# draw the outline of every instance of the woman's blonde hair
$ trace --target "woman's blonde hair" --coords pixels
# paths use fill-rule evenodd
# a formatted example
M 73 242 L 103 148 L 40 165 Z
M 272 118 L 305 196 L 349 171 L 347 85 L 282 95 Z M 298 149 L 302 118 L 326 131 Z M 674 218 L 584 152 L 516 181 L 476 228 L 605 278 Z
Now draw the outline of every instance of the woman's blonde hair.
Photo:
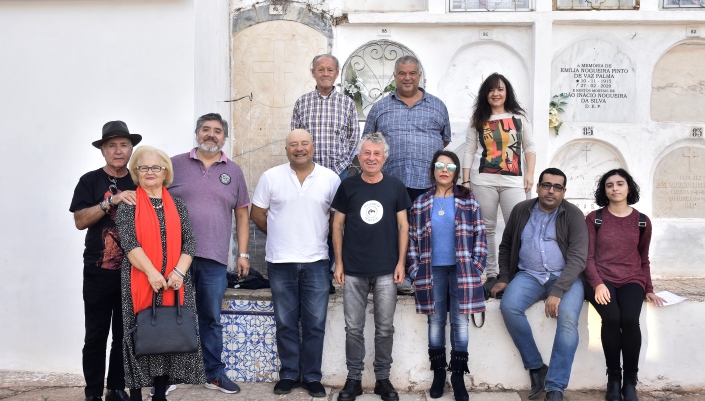
M 161 159 L 162 167 L 166 167 L 166 174 L 163 186 L 169 186 L 173 181 L 173 166 L 171 160 L 167 154 L 163 151 L 153 147 L 145 145 L 138 147 L 133 153 L 129 165 L 129 171 L 133 181 L 137 185 L 139 185 L 138 173 L 137 169 L 141 158 L 146 155 L 156 155 Z

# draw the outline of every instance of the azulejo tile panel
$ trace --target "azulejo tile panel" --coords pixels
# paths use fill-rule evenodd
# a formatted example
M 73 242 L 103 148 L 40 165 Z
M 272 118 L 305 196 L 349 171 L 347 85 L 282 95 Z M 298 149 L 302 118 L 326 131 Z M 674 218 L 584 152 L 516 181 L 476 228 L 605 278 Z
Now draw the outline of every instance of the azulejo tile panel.
M 224 344 L 222 358 L 226 366 L 226 373 L 232 380 L 248 382 L 263 381 L 274 381 L 278 379 L 279 362 L 276 345 L 276 330 L 273 312 L 273 305 L 271 301 L 227 300 L 224 305 L 220 320 L 223 325 L 223 340 Z

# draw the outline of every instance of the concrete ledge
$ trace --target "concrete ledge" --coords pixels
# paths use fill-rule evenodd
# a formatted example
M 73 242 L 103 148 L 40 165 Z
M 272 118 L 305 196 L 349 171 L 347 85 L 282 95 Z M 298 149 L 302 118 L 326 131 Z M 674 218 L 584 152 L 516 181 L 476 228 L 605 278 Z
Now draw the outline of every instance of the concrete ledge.
M 705 352 L 700 352 L 700 337 L 705 328 L 705 279 L 681 278 L 654 282 L 656 291 L 669 290 L 690 299 L 680 304 L 659 309 L 647 303 L 641 313 L 642 347 L 639 378 L 642 388 L 650 390 L 699 389 L 705 386 L 701 368 L 705 363 Z M 529 381 L 518 354 L 505 328 L 499 310 L 499 301 L 489 300 L 485 326 L 478 329 L 471 324 L 469 332 L 470 373 L 467 382 L 476 390 L 528 389 Z M 395 340 L 391 378 L 395 386 L 410 391 L 426 390 L 430 387 L 432 376 L 427 358 L 427 325 L 426 316 L 416 314 L 413 297 L 399 295 L 395 320 Z M 580 340 L 569 385 L 570 389 L 599 389 L 605 385 L 605 369 L 600 337 L 600 318 L 596 311 L 585 302 L 580 319 Z M 345 330 L 341 289 L 330 298 L 323 361 L 324 385 L 342 387 L 347 375 L 345 360 Z M 555 320 L 544 317 L 544 305 L 542 301 L 527 311 L 539 348 L 548 363 L 556 325 Z M 374 386 L 373 363 L 374 347 L 373 343 L 374 329 L 372 307 L 368 306 L 365 333 L 367 347 L 363 385 L 368 388 Z M 271 303 L 271 295 L 268 290 L 228 290 L 226 302 L 256 301 L 260 308 Z M 258 376 L 266 381 L 277 379 L 278 359 L 269 365 L 275 371 Z M 269 352 L 276 352 L 276 342 L 273 338 L 275 332 L 267 330 Z M 266 317 L 273 326 L 271 311 Z M 258 339 L 264 333 L 253 333 Z M 242 370 L 236 377 L 242 379 Z M 237 364 L 237 357 L 230 360 Z M 267 357 L 256 357 L 263 361 Z

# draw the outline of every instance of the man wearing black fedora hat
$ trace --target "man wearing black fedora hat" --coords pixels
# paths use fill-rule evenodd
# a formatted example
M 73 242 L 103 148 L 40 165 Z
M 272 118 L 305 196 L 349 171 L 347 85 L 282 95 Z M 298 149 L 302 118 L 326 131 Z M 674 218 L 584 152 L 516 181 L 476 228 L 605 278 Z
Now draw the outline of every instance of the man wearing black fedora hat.
M 85 322 L 85 334 L 82 363 L 86 384 L 85 391 L 86 401 L 101 401 L 104 387 L 106 346 L 109 332 L 112 326 L 112 339 L 108 368 L 106 401 L 125 401 L 130 400 L 124 389 L 125 385 L 122 349 L 123 327 L 121 307 L 120 266 L 124 255 L 120 245 L 118 232 L 114 222 L 117 205 L 123 202 L 134 206 L 136 199 L 135 187 L 127 167 L 134 146 L 143 138 L 139 135 L 130 133 L 125 123 L 121 121 L 110 121 L 103 126 L 101 138 L 91 144 L 100 150 L 107 163 L 102 167 L 83 175 L 76 186 L 69 210 L 73 213 L 76 227 L 80 230 L 87 229 L 85 242 L 83 276 L 83 291 Z

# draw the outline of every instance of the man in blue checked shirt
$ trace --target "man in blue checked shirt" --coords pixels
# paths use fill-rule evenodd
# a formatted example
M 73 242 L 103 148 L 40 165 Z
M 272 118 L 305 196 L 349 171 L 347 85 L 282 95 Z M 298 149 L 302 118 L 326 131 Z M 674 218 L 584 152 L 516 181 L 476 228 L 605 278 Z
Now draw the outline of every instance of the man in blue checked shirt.
M 430 189 L 431 183 L 428 174 L 428 167 L 436 151 L 444 149 L 451 142 L 451 131 L 448 111 L 444 103 L 418 86 L 423 72 L 416 57 L 407 55 L 396 60 L 394 77 L 397 89 L 373 105 L 368 114 L 363 134 L 382 132 L 390 147 L 389 157 L 384 166 L 383 172 L 399 179 L 403 182 L 412 201 Z M 408 275 L 403 284 L 399 286 L 399 291 L 403 293 L 412 291 Z

